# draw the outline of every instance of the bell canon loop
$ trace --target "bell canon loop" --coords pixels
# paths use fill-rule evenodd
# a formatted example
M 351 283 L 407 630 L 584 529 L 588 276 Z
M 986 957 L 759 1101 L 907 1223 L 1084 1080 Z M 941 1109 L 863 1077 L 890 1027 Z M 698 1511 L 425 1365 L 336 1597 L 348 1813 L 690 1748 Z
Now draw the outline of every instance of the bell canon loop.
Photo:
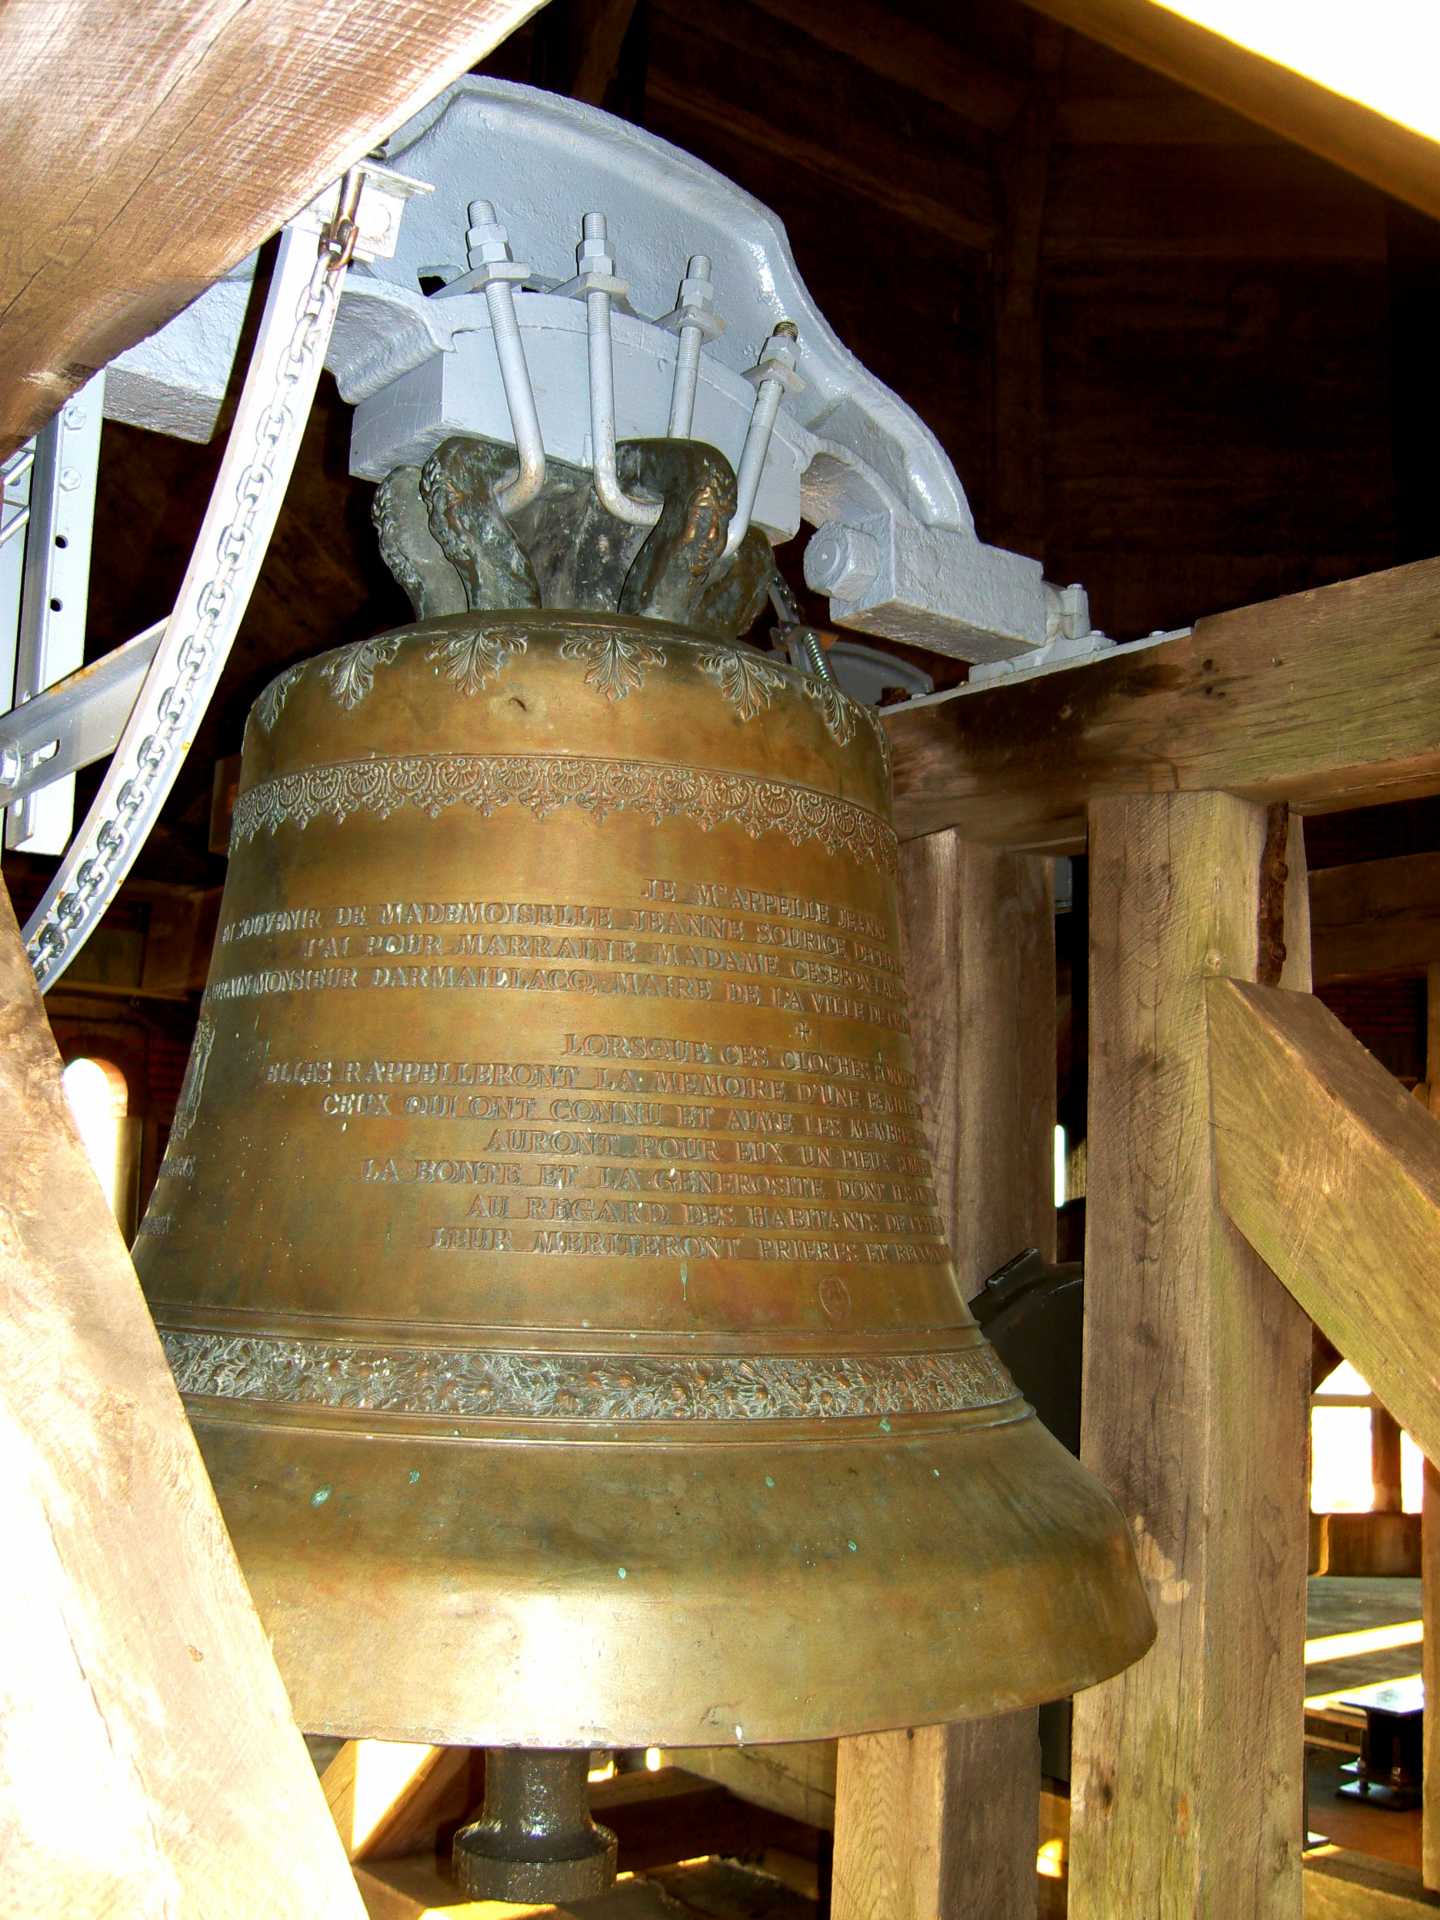
M 144 1283 L 301 1725 L 338 1734 L 549 1749 L 797 1740 L 1006 1711 L 1086 1686 L 1136 1658 L 1153 1634 L 1126 1526 L 1109 1498 L 1032 1416 L 963 1305 L 936 1210 L 907 1027 L 884 735 L 867 708 L 771 655 L 650 618 L 516 609 L 438 616 L 287 670 L 258 700 L 249 723 L 216 953 L 172 1137 L 135 1251 Z

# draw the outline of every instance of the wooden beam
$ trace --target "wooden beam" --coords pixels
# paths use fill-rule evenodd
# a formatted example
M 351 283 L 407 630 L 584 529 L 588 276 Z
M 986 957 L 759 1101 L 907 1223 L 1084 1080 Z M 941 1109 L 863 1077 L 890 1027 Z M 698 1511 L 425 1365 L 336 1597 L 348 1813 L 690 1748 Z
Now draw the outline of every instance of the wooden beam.
M 1380 114 L 1204 29 L 1151 0 L 1029 0 L 1037 10 L 1196 91 L 1217 100 L 1436 218 L 1440 216 L 1440 147 Z
M 1440 1471 L 1432 1458 L 1424 1460 L 1421 1557 L 1423 1634 L 1422 1675 L 1427 1701 L 1440 1702 Z M 1440 1711 L 1432 1709 L 1423 1720 L 1422 1873 L 1426 1888 L 1440 1891 Z M 1415 1090 L 1430 1113 L 1440 1119 L 1440 965 L 1439 961 L 1427 969 L 1427 1015 L 1426 1080 Z
M 1421 1554 L 1423 1635 L 1422 1640 L 1422 1678 L 1427 1701 L 1440 1700 L 1440 1606 L 1440 1472 L 1433 1461 L 1425 1459 L 1423 1476 Z M 1422 1840 L 1422 1876 L 1425 1887 L 1440 1892 L 1440 1714 L 1432 1710 L 1423 1717 Z
M 754 0 L 759 11 L 782 23 L 786 29 L 802 32 L 832 53 L 863 67 L 867 72 L 944 107 L 947 111 L 994 134 L 1006 132 L 1022 105 L 1024 77 L 987 63 L 983 51 L 971 37 L 940 30 L 907 10 L 895 8 L 884 0 L 849 0 L 841 7 L 828 0 Z
M 1440 853 L 1424 853 L 1327 869 L 1312 876 L 1311 892 L 1315 979 L 1319 982 L 1398 972 L 1422 974 L 1440 958 Z
M 986 537 L 995 544 L 1020 551 L 1044 563 L 1048 522 L 1045 508 L 1046 464 L 1045 456 L 1043 302 L 1041 294 L 1042 243 L 1055 114 L 1060 92 L 1065 33 L 1046 22 L 1031 22 L 1031 82 L 1025 101 L 1009 129 L 996 142 L 997 198 L 1002 211 L 993 263 L 993 297 L 990 345 L 992 415 L 990 445 L 992 479 Z
M 829 1831 L 835 1824 L 836 1743 L 833 1739 L 762 1747 L 665 1749 L 663 1762 L 725 1785 L 739 1798 Z
M 923 228 L 930 237 L 961 250 L 986 251 L 993 242 L 997 227 L 990 184 L 975 169 L 964 168 L 964 191 L 949 179 L 944 191 L 931 191 L 927 172 L 898 165 L 903 140 L 895 148 L 896 166 L 877 164 L 871 154 L 851 149 L 846 143 L 811 139 L 773 118 L 674 80 L 653 65 L 647 79 L 647 100 L 676 121 L 705 128 L 711 147 L 741 155 L 737 171 L 743 176 L 743 151 L 759 147 L 786 167 L 832 186 L 836 194 L 857 197 L 899 220 Z M 946 169 L 952 176 L 962 171 L 958 165 Z
M 1440 1269 L 1440 1125 L 1314 997 L 1232 981 L 1214 981 L 1208 992 L 1216 1164 L 1220 1198 L 1230 1218 L 1342 1354 L 1361 1371 L 1375 1393 L 1430 1459 L 1440 1459 L 1440 1298 L 1434 1281 Z
M 753 1920 L 762 1914 L 776 1920 L 798 1920 L 815 1912 L 814 1902 L 785 1892 L 766 1874 L 723 1860 L 697 1860 L 618 1884 L 610 1893 L 561 1907 L 467 1900 L 432 1858 L 417 1857 L 361 1869 L 357 1874 L 366 1902 L 369 1920 Z
M 1372 1512 L 1379 1514 L 1403 1514 L 1402 1460 L 1401 1431 L 1398 1423 L 1383 1406 L 1377 1404 L 1371 1408 L 1371 1464 L 1373 1493 Z
M 1053 868 L 1048 859 L 1008 855 L 948 833 L 922 839 L 902 852 L 902 900 L 913 1041 L 941 1212 L 964 1296 L 971 1299 L 990 1272 L 1028 1245 L 1050 1258 L 1055 1256 L 1054 1160 L 1056 1025 Z
M 245 1912 L 259 1920 L 289 1920 L 297 1914 L 360 1916 L 361 1906 L 126 1251 L 73 1128 L 61 1085 L 61 1065 L 7 897 L 0 889 L 0 1119 L 7 1145 L 0 1219 L 0 1286 L 6 1331 L 0 1350 L 0 1427 L 7 1569 L 0 1594 L 0 1788 L 5 1808 L 5 1909 L 84 1920 L 124 1914 Z
M 1407 1866 L 1329 1845 L 1307 1852 L 1302 1865 L 1303 1909 L 1305 1920 L 1417 1920 L 1440 1911 L 1440 1900 L 1423 1889 L 1419 1873 Z M 1045 1791 L 1041 1797 L 1042 1834 L 1059 1843 L 1060 1879 L 1049 1883 L 1059 1891 L 1053 1908 L 1058 1920 L 1066 1920 L 1067 1871 L 1071 1810 L 1069 1797 Z M 1188 1912 L 1175 1920 L 1192 1920 Z
M 1304 1920 L 1420 1920 L 1440 1912 L 1440 1898 L 1425 1891 L 1420 1875 L 1407 1865 L 1337 1848 L 1326 1848 L 1306 1857 L 1304 1879 Z
M 1053 891 L 1051 863 L 964 844 L 951 833 L 908 845 L 902 863 L 903 916 L 917 1065 L 937 1172 L 939 1202 L 967 1299 L 996 1266 L 1029 1244 L 1054 1253 L 1053 1146 L 1055 1075 Z M 966 1912 L 1001 1920 L 1035 1915 L 1039 1777 L 1036 1713 L 1031 1711 L 989 1719 L 840 1741 L 837 1772 L 832 1910 L 836 1920 L 925 1920 Z
M 436 1831 L 445 1820 L 462 1820 L 479 1801 L 483 1788 L 483 1764 L 471 1748 L 398 1743 L 371 1739 L 345 1740 L 324 1771 L 321 1783 L 329 1810 L 349 1860 L 359 1862 L 396 1858 L 421 1850 L 433 1850 Z
M 617 1835 L 619 1871 L 639 1873 L 703 1855 L 756 1857 L 769 1847 L 798 1858 L 816 1859 L 820 1837 L 812 1825 L 740 1797 L 714 1781 L 673 1767 L 620 1773 L 590 1787 L 590 1806 L 594 1818 Z
M 636 10 L 637 0 L 551 0 L 543 19 L 538 22 L 531 49 L 531 77 L 533 84 L 603 108 L 619 74 L 623 49 Z
M 362 0 L 248 0 L 248 4 L 114 6 L 111 0 L 48 0 L 0 8 L 0 169 L 6 182 L 0 222 L 0 457 L 40 426 L 93 371 L 169 319 L 533 12 L 541 0 Z
M 586 29 L 586 41 L 571 92 L 572 97 L 596 106 L 601 106 L 619 70 L 622 48 L 636 9 L 637 0 L 596 0 L 582 14 Z
M 1440 792 L 1440 560 L 1433 559 L 1203 619 L 1190 634 L 1010 686 L 954 694 L 924 706 L 887 710 L 895 763 L 897 827 L 905 839 L 953 826 L 968 838 L 1001 846 L 1073 851 L 1084 845 L 1086 803 L 1114 793 L 1225 790 L 1263 802 L 1286 800 L 1304 810 L 1340 809 Z
M 1136 1666 L 1075 1698 L 1069 1893 L 1070 1920 L 1111 1920 L 1122 1914 L 1165 1920 L 1299 1920 L 1304 1612 L 1308 1543 L 1304 1488 L 1311 1338 L 1306 1319 L 1223 1215 L 1215 1199 L 1205 982 L 1217 969 L 1251 975 L 1281 965 L 1276 922 L 1282 922 L 1288 977 L 1307 983 L 1302 853 L 1294 833 L 1287 861 L 1276 815 L 1220 794 L 1102 799 L 1090 811 L 1090 1082 L 1082 1457 L 1130 1515 L 1158 1629 L 1156 1645 Z

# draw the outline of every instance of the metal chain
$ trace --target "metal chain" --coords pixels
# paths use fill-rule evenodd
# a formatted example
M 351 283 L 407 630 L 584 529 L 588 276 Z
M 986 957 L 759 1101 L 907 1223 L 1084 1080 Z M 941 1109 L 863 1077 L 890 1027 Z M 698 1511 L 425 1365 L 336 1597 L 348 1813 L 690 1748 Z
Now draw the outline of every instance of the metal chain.
M 63 887 L 64 865 L 26 931 L 27 950 L 42 989 L 64 968 L 77 933 L 94 919 L 97 898 L 120 882 L 114 871 L 126 854 L 138 819 L 164 771 L 179 764 L 175 741 L 191 722 L 197 684 L 205 677 L 250 559 L 256 519 L 276 478 L 276 453 L 298 436 L 292 398 L 328 339 L 341 286 L 357 240 L 352 194 L 342 194 L 340 209 L 320 237 L 316 263 L 297 308 L 291 334 L 275 376 L 275 390 L 255 424 L 251 456 L 235 483 L 235 511 L 214 544 L 215 571 L 197 596 L 194 620 L 175 654 L 176 679 L 160 696 L 155 708 L 156 730 L 144 736 L 133 750 L 134 771 L 118 790 L 112 812 L 94 834 L 94 854 L 80 863 L 68 888 Z

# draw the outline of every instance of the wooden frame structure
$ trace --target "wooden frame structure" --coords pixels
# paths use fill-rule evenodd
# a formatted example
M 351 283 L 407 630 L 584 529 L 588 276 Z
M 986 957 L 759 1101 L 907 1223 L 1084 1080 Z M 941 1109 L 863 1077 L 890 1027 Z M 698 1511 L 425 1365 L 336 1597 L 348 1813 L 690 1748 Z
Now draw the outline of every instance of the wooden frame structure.
M 1130 1515 L 1160 1628 L 1156 1646 L 1134 1669 L 1077 1699 L 1068 1893 L 1074 1920 L 1138 1913 L 1168 1919 L 1419 1913 L 1440 1904 L 1414 1876 L 1323 1857 L 1301 1876 L 1301 1821 L 1308 1313 L 1433 1456 L 1440 1446 L 1434 1274 L 1440 1267 L 1440 1127 L 1310 993 L 1309 903 L 1298 812 L 1440 792 L 1440 563 L 1430 561 L 1202 621 L 1191 634 L 1074 671 L 938 702 L 891 719 L 902 832 L 957 831 L 1007 851 L 1090 847 L 1090 1057 L 1084 1454 Z M 1440 1880 L 1434 1779 L 1427 1804 L 1427 1880 Z M 1006 1920 L 1034 1913 L 1034 1885 L 1011 1906 L 953 1907 Z M 1007 1840 L 1016 1856 L 1035 1832 L 1027 1814 Z M 841 1771 L 836 1832 L 853 1817 Z
M 1150 1655 L 1077 1701 L 1068 1896 L 1075 1920 L 1333 1916 L 1421 1913 L 1440 1904 L 1415 1877 L 1343 1857 L 1300 1863 L 1309 1314 L 1434 1457 L 1440 1454 L 1440 1347 L 1440 1127 L 1311 996 L 1309 906 L 1299 816 L 1288 807 L 1440 790 L 1440 698 L 1433 697 L 1440 563 L 1428 562 L 1224 617 L 1133 657 L 895 714 L 890 723 L 908 839 L 902 877 L 921 1076 L 960 1273 L 973 1283 L 1023 1243 L 1049 1247 L 1055 984 L 1050 866 L 1029 848 L 1089 836 L 1091 918 L 1090 1111 L 1084 1453 L 1130 1515 L 1161 1630 Z M 157 1471 L 191 1514 L 183 1541 L 167 1518 L 176 1607 L 223 1605 L 251 1699 L 238 1752 L 286 1786 L 285 1867 L 326 1887 L 327 1913 L 357 1909 L 276 1695 L 274 1668 L 249 1616 L 173 1391 L 160 1368 L 118 1240 L 98 1216 L 55 1092 L 56 1069 L 12 922 L 2 932 L 12 1013 L 5 1076 L 13 1122 L 77 1196 L 96 1277 L 85 1291 L 21 1199 L 6 1209 L 9 1284 L 46 1352 L 72 1349 L 75 1384 L 59 1444 L 124 1476 L 140 1514 Z M 1028 1920 L 1036 1911 L 1040 1786 L 1033 1714 L 842 1742 L 834 1785 L 834 1913 L 843 1920 Z M 275 1822 L 225 1825 L 208 1768 L 148 1770 L 141 1726 L 125 1819 L 159 1808 L 157 1860 L 181 1874 L 274 1872 Z M 372 1914 L 436 1912 L 434 1873 L 373 1860 L 412 1843 L 466 1798 L 464 1766 L 437 1749 L 410 1766 L 346 1848 Z M 142 1626 L 118 1616 L 107 1587 L 147 1544 L 110 1513 L 104 1580 L 79 1530 L 58 1563 L 98 1637 L 81 1667 L 95 1691 L 154 1656 Z M 827 1759 L 776 1757 L 769 1797 L 824 1818 Z M 38 1455 L 37 1347 L 5 1369 L 3 1403 Z M 80 1305 L 115 1327 L 132 1378 L 110 1384 L 107 1354 L 69 1333 Z M 326 1793 L 355 1826 L 354 1757 L 341 1759 Z M 102 1711 L 74 1728 L 78 1751 L 113 1737 L 117 1721 L 102 1694 Z M 172 1661 L 161 1679 L 184 1715 L 187 1672 Z M 29 1511 L 58 1538 L 42 1483 Z M 1433 1802 L 1427 1820 L 1430 1878 L 1440 1860 Z M 1203 787 L 1219 771 L 1238 792 Z
M 1288 812 L 1440 793 L 1440 562 L 1430 561 L 1200 622 L 1192 634 L 1049 677 L 942 700 L 891 719 L 922 1069 L 957 1259 L 969 1280 L 1047 1230 L 1054 976 L 1047 853 L 1090 844 L 1093 936 L 1085 1454 L 1126 1504 L 1161 1623 L 1156 1649 L 1126 1674 L 1080 1700 L 1069 1899 L 1077 1920 L 1290 1920 L 1415 1913 L 1440 1905 L 1404 1876 L 1334 1859 L 1300 1871 L 1305 1309 L 1440 1458 L 1435 1270 L 1440 1263 L 1440 1129 L 1310 997 L 1302 850 Z M 0 1360 L 11 1550 L 24 1541 L 33 1593 L 12 1582 L 0 1768 L 17 1845 L 6 1854 L 9 1912 L 119 1914 L 138 1875 L 176 1913 L 226 1912 L 224 1882 L 242 1887 L 246 1919 L 362 1910 L 314 1780 L 122 1247 L 64 1114 L 55 1055 L 9 911 L 0 904 L 0 972 L 7 990 L 0 1091 L 12 1151 L 0 1240 L 11 1327 Z M 25 282 L 0 327 L 12 376 L 0 400 L 0 452 L 28 433 L 87 372 L 174 311 L 533 9 L 534 0 L 313 5 L 277 0 L 217 11 L 59 0 L 6 13 L 0 35 L 19 137 L 4 226 Z M 1034 1914 L 1039 1779 L 1032 1716 L 842 1742 L 836 1781 L 836 1912 L 846 1920 L 1014 1920 Z M 1190 30 L 1125 0 L 1035 0 L 1044 11 L 1196 79 Z M 1440 207 L 1430 148 L 1345 115 L 1337 157 L 1432 212 Z M 1237 61 L 1208 69 L 1210 90 L 1312 144 L 1312 98 Z M 466 1791 L 461 1767 L 431 1757 L 377 1824 L 396 1846 Z M 430 1896 L 360 1872 L 372 1915 L 431 1912 Z M 104 42 L 130 114 L 85 91 L 84 45 Z M 288 52 L 265 112 L 236 116 L 236 96 Z M 1427 1806 L 1426 1880 L 1440 1888 L 1440 1799 Z M 1427 1614 L 1440 1618 L 1440 1528 L 1430 1526 Z M 1316 959 L 1343 968 L 1344 941 L 1322 930 Z M 1400 874 L 1389 897 L 1421 943 Z M 1352 900 L 1325 929 L 1371 910 Z

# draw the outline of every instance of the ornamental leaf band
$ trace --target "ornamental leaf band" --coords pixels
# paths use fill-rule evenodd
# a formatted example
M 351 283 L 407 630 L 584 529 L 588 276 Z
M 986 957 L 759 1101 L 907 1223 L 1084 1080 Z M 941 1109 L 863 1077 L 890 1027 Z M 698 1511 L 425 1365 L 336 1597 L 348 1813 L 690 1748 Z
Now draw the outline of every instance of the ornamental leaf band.
M 694 1356 L 543 1353 L 428 1347 L 377 1346 L 275 1336 L 164 1328 L 160 1335 L 180 1391 L 187 1395 L 293 1407 L 430 1416 L 622 1421 L 700 1421 L 859 1418 L 976 1411 L 1015 1399 L 1017 1389 L 988 1345 L 948 1351 L 870 1356 L 724 1355 Z
M 287 823 L 303 829 L 318 818 L 339 824 L 354 814 L 383 818 L 410 806 L 433 816 L 458 805 L 487 816 L 508 805 L 526 806 L 538 819 L 562 808 L 577 808 L 600 822 L 610 813 L 634 811 L 656 822 L 679 815 L 707 830 L 734 824 L 753 838 L 776 831 L 797 846 L 808 841 L 893 874 L 898 864 L 898 843 L 892 828 L 873 811 L 806 785 L 735 771 L 677 764 L 560 754 L 411 753 L 318 764 L 279 773 L 241 792 L 234 811 L 232 846 L 241 846 L 262 832 L 274 833 Z

